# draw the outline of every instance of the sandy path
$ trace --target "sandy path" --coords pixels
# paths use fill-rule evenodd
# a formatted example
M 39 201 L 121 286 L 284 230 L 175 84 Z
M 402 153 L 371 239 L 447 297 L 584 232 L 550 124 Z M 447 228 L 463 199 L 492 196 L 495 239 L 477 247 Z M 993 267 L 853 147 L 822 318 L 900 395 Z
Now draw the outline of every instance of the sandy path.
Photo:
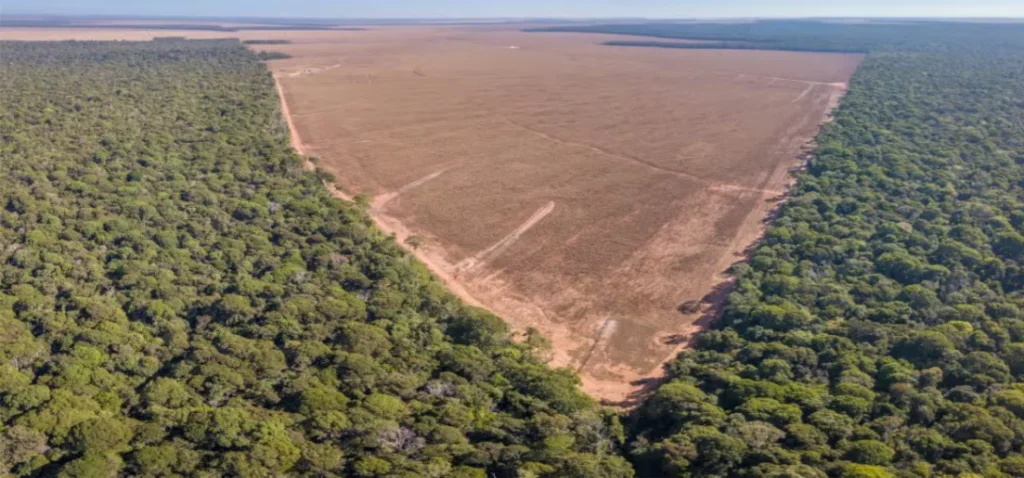
M 282 115 L 286 122 L 289 131 L 291 144 L 300 155 L 306 156 L 305 146 L 301 139 L 297 128 L 295 127 L 283 89 L 278 77 L 275 73 L 274 77 L 275 87 L 279 98 L 281 111 Z M 316 169 L 308 160 L 305 164 L 308 169 Z M 346 197 L 347 200 L 352 200 Z

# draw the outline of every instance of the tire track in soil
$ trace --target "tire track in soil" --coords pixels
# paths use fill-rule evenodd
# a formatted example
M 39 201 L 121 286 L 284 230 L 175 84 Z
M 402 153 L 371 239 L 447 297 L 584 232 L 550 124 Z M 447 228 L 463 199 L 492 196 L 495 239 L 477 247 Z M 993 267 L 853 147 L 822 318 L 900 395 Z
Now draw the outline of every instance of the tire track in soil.
M 339 64 L 335 64 L 324 67 L 314 68 L 308 68 L 301 70 L 289 73 L 284 73 L 283 76 L 291 77 L 295 77 L 311 75 L 341 67 L 343 65 Z
M 501 117 L 505 122 L 549 141 L 568 146 L 585 148 L 605 156 L 626 160 L 665 173 L 671 174 L 688 180 L 695 181 L 708 186 L 708 190 L 712 192 L 744 192 L 780 194 L 783 191 L 748 187 L 726 183 L 713 182 L 701 177 L 662 166 L 650 161 L 637 157 L 615 153 L 594 145 L 561 139 L 537 129 L 528 126 L 506 117 Z
M 640 164 L 649 168 L 699 182 L 707 182 L 701 178 L 681 171 L 664 167 L 652 162 L 636 157 L 619 154 L 591 144 L 577 142 L 561 139 L 539 130 L 522 124 L 507 117 L 502 117 L 507 123 L 536 135 L 549 141 L 568 146 L 584 148 L 605 156 L 626 160 L 635 163 Z
M 810 84 L 795 98 L 791 101 L 791 103 L 795 103 L 799 101 L 805 97 L 813 90 L 816 85 L 812 84 Z
M 495 258 L 499 256 L 506 250 L 518 241 L 520 237 L 542 220 L 554 210 L 555 206 L 555 201 L 549 201 L 545 205 L 540 208 L 523 223 L 513 231 L 497 242 L 472 257 L 459 262 L 456 266 L 456 276 L 463 273 L 468 273 L 486 264 Z
M 587 365 L 595 352 L 603 345 L 607 343 L 617 330 L 618 322 L 613 319 L 606 319 L 598 330 L 597 336 L 593 343 L 580 361 L 580 363 L 576 369 L 576 373 L 580 374 Z
M 419 187 L 428 182 L 438 177 L 455 166 L 448 166 L 409 183 L 392 192 L 381 194 L 374 198 L 372 202 L 372 209 L 381 210 L 384 206 L 401 195 Z

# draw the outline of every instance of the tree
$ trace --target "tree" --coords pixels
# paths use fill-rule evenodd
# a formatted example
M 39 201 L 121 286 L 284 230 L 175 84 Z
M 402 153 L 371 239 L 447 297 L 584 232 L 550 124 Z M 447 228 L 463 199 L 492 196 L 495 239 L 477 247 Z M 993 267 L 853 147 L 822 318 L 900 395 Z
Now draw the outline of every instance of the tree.
M 91 453 L 100 454 L 119 450 L 129 442 L 132 436 L 132 430 L 116 418 L 108 418 L 97 418 L 82 422 L 71 428 L 69 436 L 69 445 L 74 449 L 84 454 Z
M 415 235 L 410 235 L 405 239 L 404 243 L 415 250 L 424 244 L 424 240 L 421 236 Z
M 852 443 L 846 451 L 845 457 L 850 460 L 861 464 L 870 465 L 889 465 L 895 454 L 894 450 L 882 442 L 875 440 L 859 440 Z

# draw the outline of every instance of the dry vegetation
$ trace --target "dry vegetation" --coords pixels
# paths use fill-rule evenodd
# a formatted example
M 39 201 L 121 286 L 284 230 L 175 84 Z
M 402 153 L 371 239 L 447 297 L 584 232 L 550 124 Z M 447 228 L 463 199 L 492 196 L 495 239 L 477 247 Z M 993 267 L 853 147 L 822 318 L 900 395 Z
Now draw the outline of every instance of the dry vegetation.
M 144 38 L 163 35 L 288 39 L 293 44 L 262 46 L 294 57 L 270 62 L 285 96 L 301 152 L 320 158 L 323 167 L 336 175 L 342 190 L 372 196 L 372 213 L 380 225 L 403 239 L 412 233 L 424 239 L 416 251 L 455 291 L 489 308 L 519 328 L 535 327 L 554 343 L 554 364 L 577 368 L 588 392 L 611 401 L 625 400 L 709 318 L 727 269 L 756 240 L 764 219 L 788 188 L 788 170 L 798 165 L 801 152 L 844 89 L 861 56 L 808 53 L 620 48 L 599 45 L 610 37 L 598 35 L 521 33 L 509 27 L 435 27 L 417 26 L 356 31 L 234 32 L 0 29 L 0 38 Z

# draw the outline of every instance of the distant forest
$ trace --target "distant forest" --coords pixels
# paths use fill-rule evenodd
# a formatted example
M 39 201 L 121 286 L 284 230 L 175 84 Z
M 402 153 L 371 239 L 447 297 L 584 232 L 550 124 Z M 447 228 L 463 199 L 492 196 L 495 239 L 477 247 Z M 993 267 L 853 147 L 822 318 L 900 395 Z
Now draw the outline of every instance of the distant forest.
M 624 414 L 601 408 L 580 392 L 573 372 L 545 367 L 548 343 L 532 330 L 515 339 L 500 318 L 460 303 L 392 238 L 378 232 L 357 205 L 334 200 L 289 145 L 270 74 L 257 55 L 236 41 L 0 43 L 0 409 L 0 468 L 18 476 L 179 476 L 626 477 L 634 476 L 839 478 L 1024 477 L 1024 76 L 1024 26 L 954 23 L 850 24 L 786 21 L 739 24 L 672 24 L 588 26 L 577 30 L 758 45 L 767 50 L 868 51 L 832 121 L 820 132 L 812 160 L 749 261 L 732 268 L 737 279 L 721 319 L 667 367 L 668 379 L 638 409 Z
M 269 39 L 267 40 L 246 40 L 241 43 L 248 45 L 280 45 L 293 43 L 289 40 L 277 39 Z
M 532 32 L 573 32 L 600 33 L 669 39 L 700 40 L 692 43 L 617 40 L 605 43 L 614 46 L 646 46 L 691 49 L 747 49 L 863 53 L 886 51 L 948 52 L 952 53 L 991 48 L 1017 49 L 1024 48 L 1024 23 L 981 23 L 902 20 L 853 22 L 798 20 L 758 21 L 727 23 L 660 23 L 556 26 L 525 30 Z
M 670 380 L 627 419 L 631 441 L 626 450 L 640 476 L 849 477 L 1024 476 L 1024 59 L 1024 25 L 912 22 L 892 25 L 781 21 L 731 24 L 677 24 L 615 25 L 547 29 L 704 40 L 710 44 L 675 43 L 672 48 L 736 47 L 783 50 L 868 52 L 834 118 L 820 133 L 811 163 L 748 263 L 733 267 L 737 280 L 722 317 L 694 346 L 667 367 Z M 664 47 L 664 42 L 630 42 Z
M 315 22 L 285 21 L 270 19 L 252 20 L 254 24 L 236 24 L 231 20 L 224 21 L 231 26 L 221 25 L 212 20 L 200 19 L 193 21 L 186 19 L 165 22 L 131 23 L 132 19 L 111 23 L 114 18 L 68 17 L 42 17 L 28 16 L 22 17 L 15 16 L 11 17 L 0 17 L 0 28 L 54 28 L 99 29 L 183 30 L 194 31 L 233 32 L 256 30 L 277 31 L 312 30 L 364 30 L 365 28 L 346 26 Z

